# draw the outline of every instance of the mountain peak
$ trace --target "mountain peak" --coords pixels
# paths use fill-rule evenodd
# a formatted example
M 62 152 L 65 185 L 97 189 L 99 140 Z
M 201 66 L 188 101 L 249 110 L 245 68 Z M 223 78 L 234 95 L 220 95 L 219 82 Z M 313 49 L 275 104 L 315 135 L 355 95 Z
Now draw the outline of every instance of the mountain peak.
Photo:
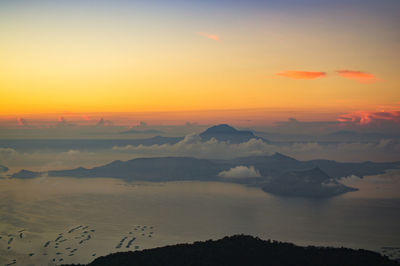
M 201 137 L 203 141 L 207 141 L 213 138 L 219 141 L 223 141 L 233 143 L 241 143 L 249 141 L 251 139 L 261 139 L 267 142 L 267 141 L 261 138 L 254 135 L 252 131 L 244 130 L 238 130 L 231 126 L 227 124 L 218 124 L 220 125 L 213 126 L 209 128 L 200 134 L 200 138 Z
M 217 134 L 224 133 L 234 133 L 239 132 L 238 130 L 227 124 L 218 124 L 220 125 L 216 125 L 209 128 L 202 133 L 201 132 L 200 136 L 211 133 L 219 133 Z
M 285 155 L 278 152 L 276 152 L 272 155 L 271 156 L 272 158 L 281 159 L 296 161 L 297 160 L 293 158 Z

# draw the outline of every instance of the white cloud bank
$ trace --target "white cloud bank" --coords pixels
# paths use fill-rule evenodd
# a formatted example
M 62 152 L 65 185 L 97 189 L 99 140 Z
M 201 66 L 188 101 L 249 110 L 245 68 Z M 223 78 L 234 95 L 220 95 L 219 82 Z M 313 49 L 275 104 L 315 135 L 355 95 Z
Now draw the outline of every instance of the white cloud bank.
M 90 167 L 102 165 L 115 160 L 128 160 L 140 157 L 169 156 L 186 156 L 199 158 L 220 159 L 230 159 L 238 157 L 269 155 L 278 152 L 299 160 L 324 159 L 343 161 L 400 161 L 400 145 L 399 141 L 387 139 L 379 142 L 362 142 L 340 143 L 323 144 L 315 142 L 303 142 L 279 144 L 269 144 L 257 139 L 252 139 L 247 142 L 238 144 L 233 144 L 212 139 L 203 143 L 197 134 L 191 134 L 186 136 L 183 140 L 175 144 L 169 144 L 146 146 L 142 145 L 134 146 L 130 145 L 124 146 L 115 146 L 111 149 L 109 148 L 101 150 L 78 150 L 74 149 L 66 150 L 46 150 L 24 151 L 16 150 L 9 147 L 0 147 L 0 165 L 4 165 L 10 168 L 9 173 L 23 169 L 21 168 L 38 171 L 42 171 L 74 168 L 79 166 Z
M 247 142 L 238 144 L 232 144 L 227 142 L 219 141 L 214 138 L 202 143 L 200 136 L 195 134 L 191 134 L 186 136 L 183 140 L 175 144 L 167 144 L 146 146 L 142 145 L 134 146 L 130 145 L 124 146 L 114 146 L 113 151 L 122 151 L 145 155 L 168 156 L 192 156 L 202 158 L 218 158 L 225 159 L 234 158 L 240 156 L 263 155 L 272 154 L 273 152 L 272 146 L 262 141 L 263 140 L 252 139 Z
M 230 169 L 226 171 L 223 171 L 218 174 L 219 177 L 228 178 L 239 178 L 237 179 L 244 178 L 248 178 L 261 177 L 261 174 L 256 170 L 254 166 L 248 166 L 250 167 L 244 166 L 237 166 L 235 167 Z
M 362 193 L 349 193 L 348 197 L 354 197 L 377 198 L 381 199 L 384 198 L 395 198 L 400 199 L 400 169 L 393 169 L 387 171 L 383 174 L 372 176 L 365 176 L 364 178 L 360 178 L 356 176 L 351 176 L 344 178 L 340 179 L 340 183 L 352 187 L 359 188 Z
M 142 145 L 134 146 L 130 145 L 124 146 L 115 146 L 111 149 L 116 152 L 128 152 L 136 155 L 167 156 L 191 156 L 201 158 L 228 159 L 239 157 L 263 155 L 270 155 L 277 152 L 290 156 L 300 160 L 321 159 L 326 159 L 342 161 L 364 161 L 368 160 L 375 161 L 393 161 L 400 160 L 400 142 L 388 139 L 377 142 L 363 142 L 341 143 L 323 144 L 315 142 L 307 142 L 284 144 L 269 144 L 261 140 L 252 139 L 247 142 L 236 144 L 220 141 L 212 139 L 203 143 L 197 134 L 191 134 L 186 136 L 183 140 L 175 144 L 169 144 L 146 146 Z

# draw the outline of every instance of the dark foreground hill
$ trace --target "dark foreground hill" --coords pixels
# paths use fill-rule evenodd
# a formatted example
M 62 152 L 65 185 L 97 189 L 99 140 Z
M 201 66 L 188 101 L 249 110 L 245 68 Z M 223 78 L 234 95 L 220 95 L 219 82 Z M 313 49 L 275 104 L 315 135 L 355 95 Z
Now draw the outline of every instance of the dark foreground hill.
M 217 241 L 210 240 L 203 242 L 196 242 L 192 244 L 181 244 L 140 251 L 115 253 L 95 259 L 89 266 L 167 266 L 240 266 L 269 266 L 337 266 L 341 265 L 352 266 L 378 266 L 400 265 L 396 262 L 391 260 L 375 252 L 364 250 L 356 250 L 345 248 L 301 247 L 292 244 L 273 241 L 265 241 L 251 236 L 239 235 L 230 237 L 226 237 Z

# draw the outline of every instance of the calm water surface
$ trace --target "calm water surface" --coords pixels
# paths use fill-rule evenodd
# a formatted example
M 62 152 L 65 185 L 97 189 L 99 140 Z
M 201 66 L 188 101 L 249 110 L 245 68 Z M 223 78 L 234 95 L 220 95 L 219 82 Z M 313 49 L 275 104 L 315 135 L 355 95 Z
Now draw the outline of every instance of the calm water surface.
M 44 177 L 30 180 L 0 180 L 0 261 L 0 265 L 5 265 L 16 260 L 16 265 L 52 265 L 66 263 L 86 263 L 99 256 L 118 251 L 141 249 L 177 243 L 219 238 L 228 235 L 241 233 L 254 235 L 262 238 L 293 242 L 300 245 L 341 246 L 370 249 L 382 252 L 382 247 L 400 247 L 400 199 L 397 195 L 398 191 L 397 182 L 360 182 L 352 185 L 360 187 L 361 191 L 330 199 L 318 200 L 277 197 L 264 193 L 260 189 L 231 184 L 211 182 L 127 183 L 120 180 L 100 178 L 93 179 L 51 178 Z M 389 180 L 398 180 L 398 173 L 391 173 Z M 79 226 L 83 226 L 70 233 L 68 231 Z M 133 239 L 131 245 L 127 248 L 128 242 Z M 52 242 L 45 248 L 46 241 Z

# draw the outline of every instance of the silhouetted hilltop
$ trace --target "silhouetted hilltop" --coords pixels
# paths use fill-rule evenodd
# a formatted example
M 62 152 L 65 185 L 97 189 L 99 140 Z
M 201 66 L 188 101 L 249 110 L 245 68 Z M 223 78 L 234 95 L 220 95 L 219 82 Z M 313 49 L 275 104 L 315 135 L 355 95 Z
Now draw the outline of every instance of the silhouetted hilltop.
M 354 266 L 394 266 L 399 264 L 375 252 L 364 250 L 355 250 L 346 248 L 306 247 L 301 247 L 293 244 L 274 241 L 266 241 L 251 236 L 241 235 L 237 235 L 217 240 L 210 240 L 203 242 L 196 242 L 192 244 L 181 244 L 145 250 L 141 251 L 116 253 L 95 259 L 92 263 L 86 264 L 89 266 L 125 266 L 129 265 L 140 266 L 213 266 L 264 266 L 268 265 L 275 266 L 337 266 L 341 265 Z
M 54 176 L 92 177 L 112 177 L 121 178 L 130 181 L 134 180 L 155 181 L 167 181 L 190 180 L 209 180 L 214 178 L 219 172 L 219 166 L 210 160 L 192 158 L 190 157 L 158 157 L 156 158 L 139 158 L 123 162 L 118 160 L 110 163 L 106 165 L 92 168 L 93 169 L 80 168 L 69 170 L 49 171 L 47 175 Z
M 11 177 L 14 177 L 24 179 L 35 178 L 41 176 L 46 173 L 38 172 L 37 172 L 26 170 L 22 169 L 24 170 L 21 170 L 17 173 L 12 175 Z M 66 171 L 68 171 L 67 169 Z
M 240 143 L 249 141 L 251 139 L 261 139 L 266 142 L 270 142 L 266 140 L 256 136 L 250 131 L 245 131 L 237 130 L 234 128 L 226 124 L 221 124 L 219 125 L 213 126 L 209 128 L 200 134 L 200 136 L 203 141 L 207 141 L 213 138 L 214 138 L 219 141 L 223 141 L 233 143 Z

